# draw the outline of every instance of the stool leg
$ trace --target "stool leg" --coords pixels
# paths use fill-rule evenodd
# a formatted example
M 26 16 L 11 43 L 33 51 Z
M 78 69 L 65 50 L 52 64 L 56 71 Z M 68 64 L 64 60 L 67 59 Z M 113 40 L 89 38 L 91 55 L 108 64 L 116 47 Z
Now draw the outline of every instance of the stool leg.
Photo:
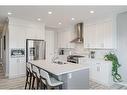
M 46 89 L 46 85 L 41 81 L 40 80 L 41 87 L 40 85 L 40 89 Z
M 47 89 L 47 87 L 44 83 L 44 89 Z
M 42 81 L 40 79 L 40 89 L 42 89 L 43 85 Z
M 39 84 L 40 82 L 39 78 L 36 78 L 37 82 L 37 90 L 39 88 Z
M 32 73 L 30 73 L 30 78 L 29 89 L 31 88 L 31 83 L 32 77 Z
M 33 90 L 34 88 L 35 77 L 33 76 L 32 88 Z
M 59 89 L 62 89 L 62 85 L 61 86 L 60 84 Z
M 27 70 L 26 78 L 25 89 L 26 89 L 28 81 L 29 72 Z

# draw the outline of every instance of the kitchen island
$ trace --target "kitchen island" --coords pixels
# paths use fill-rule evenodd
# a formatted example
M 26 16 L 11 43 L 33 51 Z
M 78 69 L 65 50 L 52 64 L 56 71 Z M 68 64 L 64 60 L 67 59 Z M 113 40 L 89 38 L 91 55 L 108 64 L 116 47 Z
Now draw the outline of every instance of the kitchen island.
M 69 62 L 62 62 L 65 64 L 49 63 L 48 61 L 44 60 L 35 60 L 37 61 L 33 61 L 29 62 L 33 64 L 34 65 L 35 65 L 41 69 L 42 69 L 48 72 L 59 79 L 60 80 L 64 82 L 63 87 L 61 88 L 66 89 L 88 89 L 89 87 L 89 67 L 87 65 L 83 64 L 76 64 Z

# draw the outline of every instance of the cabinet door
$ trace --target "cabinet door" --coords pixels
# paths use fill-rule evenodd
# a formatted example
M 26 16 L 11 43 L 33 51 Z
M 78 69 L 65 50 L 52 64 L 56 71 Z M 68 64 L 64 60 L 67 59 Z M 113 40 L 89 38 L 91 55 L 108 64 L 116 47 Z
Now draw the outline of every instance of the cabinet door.
M 70 42 L 71 41 L 75 38 L 74 32 L 73 32 L 71 28 L 63 30 L 60 32 L 58 32 L 58 47 L 61 48 L 74 48 L 75 44 Z
M 66 33 L 63 31 L 59 32 L 58 33 L 58 47 L 61 48 L 66 48 L 67 44 L 66 46 L 67 41 L 66 38 Z
M 98 67 L 97 64 L 95 62 L 91 62 L 90 73 L 90 77 L 91 79 L 96 81 L 98 76 L 98 69 L 97 71 Z
M 30 28 L 32 29 L 27 29 L 26 36 L 27 39 L 36 39 L 36 31 L 33 30 L 35 29 Z
M 35 38 L 37 39 L 41 39 L 44 40 L 45 36 L 44 31 L 42 31 L 38 30 L 35 34 Z
M 102 63 L 100 67 L 101 67 L 101 69 L 100 76 L 101 76 L 99 80 L 101 83 L 108 86 L 111 85 L 112 79 L 112 63 L 110 62 L 104 62 L 106 63 Z
M 75 43 L 71 43 L 71 41 L 77 37 L 75 31 L 74 33 L 74 28 L 70 28 L 66 30 L 65 34 L 65 38 L 63 39 L 66 39 L 66 44 L 67 48 L 74 48 L 75 47 Z
M 9 61 L 9 65 L 10 63 L 9 68 L 9 78 L 14 78 L 18 76 L 18 77 L 24 75 L 25 75 L 26 71 L 26 66 L 25 57 L 21 58 L 10 58 Z
M 52 58 L 54 57 L 54 52 L 55 48 L 54 47 L 54 39 L 55 41 L 54 35 L 54 31 L 48 30 L 46 30 L 46 59 L 48 62 L 52 62 Z
M 113 43 L 114 45 L 113 40 L 113 36 L 114 38 L 113 31 L 114 33 L 113 29 L 113 25 L 112 21 L 107 21 L 105 22 L 104 23 L 104 47 L 107 48 L 113 48 Z
M 39 39 L 44 40 L 45 36 L 45 33 L 43 28 L 45 27 L 40 27 L 42 28 L 38 27 L 32 27 L 34 28 L 29 28 L 25 31 L 27 31 L 26 34 L 26 38 L 29 39 Z
M 104 48 L 104 24 L 102 23 L 97 23 L 96 28 L 96 36 L 95 34 L 96 40 L 96 46 L 94 47 L 99 48 Z
M 94 48 L 96 44 L 96 24 L 92 24 L 90 25 L 86 25 L 86 30 L 84 34 L 85 39 L 84 43 L 85 42 L 84 44 L 86 48 Z
M 57 35 L 58 40 L 58 44 L 57 44 L 59 49 L 60 47 L 61 49 L 61 32 L 57 32 L 58 37 Z
M 102 23 L 97 23 L 95 24 L 91 24 L 86 26 L 85 40 L 85 47 L 88 48 L 104 48 L 104 24 Z
M 70 39 L 71 35 L 70 37 L 70 31 L 66 30 L 63 32 L 63 44 L 64 42 L 63 47 L 65 48 L 69 48 Z
M 91 68 L 90 73 L 90 77 L 92 80 L 97 82 L 98 83 L 108 86 L 112 84 L 112 73 L 111 75 L 112 67 L 112 63 L 110 62 L 106 62 L 97 60 L 95 61 L 91 64 L 91 66 L 90 70 Z
M 9 47 L 12 48 L 16 48 L 14 47 L 18 48 L 22 48 L 23 47 L 24 49 L 25 45 L 26 37 L 26 33 L 27 29 L 23 27 L 19 27 L 17 24 L 17 26 L 11 25 L 9 25 Z M 16 36 L 16 34 L 17 34 L 17 35 Z
M 99 62 L 94 63 L 96 64 L 96 69 L 95 73 L 96 71 L 96 76 L 95 80 L 98 82 L 100 82 L 102 77 L 104 76 L 102 75 L 101 74 L 102 71 L 100 70 L 102 70 L 101 65 L 103 63 Z
M 98 61 L 93 61 L 91 65 L 91 66 L 90 70 L 91 68 L 90 73 L 91 74 L 90 77 L 93 81 L 95 81 L 99 83 L 101 83 L 101 80 L 104 75 L 101 73 L 102 71 L 101 65 L 102 63 Z M 104 69 L 104 68 L 103 67 L 103 69 Z
M 18 74 L 21 75 L 25 74 L 26 72 L 26 64 L 25 57 L 20 58 L 18 60 L 20 61 L 16 63 L 18 64 Z
M 94 66 L 95 66 L 93 62 L 90 62 L 89 67 L 90 67 L 89 72 L 90 70 L 90 79 L 93 80 L 95 75 L 94 73 L 95 69 Z
M 93 24 L 90 24 L 92 23 L 86 25 L 85 29 L 84 38 L 85 38 L 84 43 L 84 47 L 87 48 L 103 48 L 110 49 L 115 48 L 115 38 L 114 40 L 115 36 L 116 36 L 114 26 L 115 28 L 115 23 L 113 23 L 113 20 L 109 19 L 108 20 L 104 20 L 99 22 L 97 22 Z

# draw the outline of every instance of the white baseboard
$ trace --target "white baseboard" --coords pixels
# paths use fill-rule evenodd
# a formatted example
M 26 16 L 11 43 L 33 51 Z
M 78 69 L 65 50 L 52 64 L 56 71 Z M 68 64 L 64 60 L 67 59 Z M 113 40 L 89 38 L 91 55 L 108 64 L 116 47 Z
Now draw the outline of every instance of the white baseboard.
M 25 77 L 27 75 L 25 74 L 22 74 L 18 75 L 11 75 L 10 74 L 9 79 L 21 77 Z

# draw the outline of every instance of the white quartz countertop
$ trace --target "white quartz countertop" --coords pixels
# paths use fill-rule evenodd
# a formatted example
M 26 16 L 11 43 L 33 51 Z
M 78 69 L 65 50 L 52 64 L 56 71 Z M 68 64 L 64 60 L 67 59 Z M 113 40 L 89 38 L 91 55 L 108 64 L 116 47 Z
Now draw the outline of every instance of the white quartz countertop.
M 48 61 L 44 60 L 35 60 L 37 61 L 33 61 L 29 62 L 37 66 L 38 67 L 43 69 L 55 75 L 60 75 L 69 73 L 81 70 L 85 69 L 89 69 L 89 67 L 87 65 L 83 64 L 76 64 L 68 62 L 65 62 L 69 64 L 62 64 L 62 65 L 55 63 L 49 63 Z

